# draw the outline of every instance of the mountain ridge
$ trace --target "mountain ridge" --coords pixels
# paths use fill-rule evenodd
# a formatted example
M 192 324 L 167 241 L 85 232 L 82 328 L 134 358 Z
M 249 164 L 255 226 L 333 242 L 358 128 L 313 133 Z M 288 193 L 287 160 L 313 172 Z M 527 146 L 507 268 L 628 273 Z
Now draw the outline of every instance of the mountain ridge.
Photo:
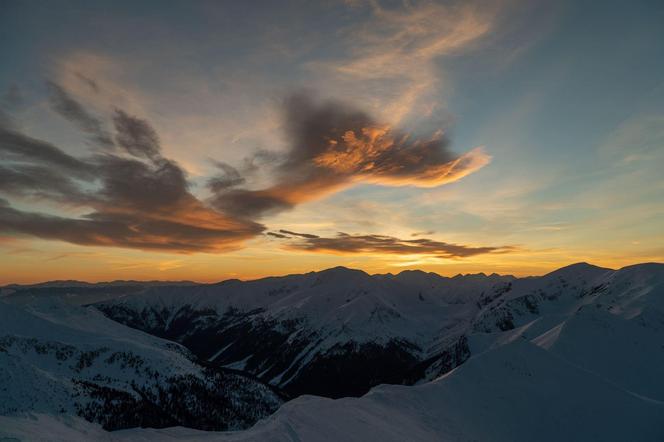
M 230 367 L 246 370 L 297 395 L 305 393 L 338 396 L 362 394 L 378 383 L 411 383 L 446 372 L 464 361 L 470 354 L 465 337 L 469 330 L 510 329 L 549 304 L 542 294 L 552 298 L 577 287 L 577 293 L 571 296 L 568 309 L 573 309 L 574 300 L 583 291 L 599 290 L 602 281 L 589 283 L 603 277 L 638 270 L 640 266 L 631 266 L 622 270 L 610 270 L 584 263 L 577 263 L 539 277 L 517 278 L 509 276 L 471 274 L 459 277 L 443 277 L 432 272 L 404 271 L 396 275 L 374 274 L 338 267 L 316 272 L 192 287 L 147 288 L 144 292 L 94 304 L 113 319 L 186 345 L 200 357 Z M 319 381 L 332 375 L 325 366 L 332 366 L 340 379 L 367 378 L 366 384 L 344 386 L 333 380 Z M 357 365 L 366 365 L 365 375 L 357 372 Z M 271 349 L 255 343 L 264 340 Z
M 134 428 L 108 433 L 92 421 L 113 429 L 141 424 L 121 409 L 92 407 L 77 417 L 72 410 L 23 402 L 20 413 L 0 413 L 0 435 L 28 439 L 47 427 L 64 440 L 166 440 L 170 439 L 251 441 L 272 440 L 444 440 L 452 442 L 479 440 L 493 442 L 543 440 L 661 441 L 664 436 L 664 346 L 664 263 L 646 263 L 613 270 L 580 263 L 537 277 L 518 278 L 493 275 L 448 278 L 421 272 L 402 272 L 397 275 L 371 275 L 336 268 L 322 275 L 316 272 L 250 281 L 232 281 L 221 285 L 153 286 L 80 307 L 66 304 L 88 299 L 84 289 L 74 301 L 58 288 L 53 296 L 18 295 L 1 297 L 0 308 L 8 303 L 70 331 L 66 335 L 43 332 L 4 309 L 8 320 L 0 321 L 0 359 L 8 350 L 14 359 L 0 385 L 34 401 L 53 389 L 40 384 L 8 383 L 6 379 L 34 372 L 31 367 L 45 357 L 38 352 L 53 345 L 66 355 L 73 342 L 90 342 L 90 332 L 106 338 L 133 336 L 129 342 L 145 341 L 144 360 L 153 362 L 151 340 L 195 356 L 199 364 L 240 376 L 250 386 L 246 399 L 258 390 L 264 418 L 245 431 L 213 432 L 174 427 L 156 430 Z M 96 356 L 97 347 L 72 349 L 66 363 L 75 375 L 79 364 L 88 381 L 116 366 L 120 359 Z M 168 401 L 162 403 L 167 415 L 151 407 L 153 424 L 176 425 L 171 419 L 159 420 L 180 410 Z M 136 388 L 125 375 L 117 375 L 125 389 L 151 390 L 152 378 L 136 377 Z M 273 392 L 283 390 L 291 399 L 270 416 Z M 178 353 L 166 353 L 168 364 L 191 367 Z M 188 394 L 177 380 L 172 390 L 188 401 Z M 44 346 L 43 337 L 62 343 Z M 23 416 L 28 411 L 36 420 Z
M 406 269 L 396 273 L 369 273 L 363 270 L 345 266 L 335 266 L 319 270 L 300 273 L 288 273 L 281 275 L 273 275 L 249 279 L 230 278 L 212 282 L 201 282 L 189 280 L 126 280 L 120 279 L 108 281 L 87 281 L 74 279 L 54 280 L 49 280 L 31 283 L 9 283 L 4 285 L 0 285 L 0 289 L 4 288 L 23 287 L 32 287 L 62 284 L 105 285 L 122 284 L 145 284 L 168 285 L 213 285 L 222 284 L 234 281 L 246 282 L 257 281 L 265 279 L 280 278 L 298 275 L 303 275 L 315 273 L 321 273 L 333 270 L 346 270 L 354 272 L 362 272 L 369 276 L 397 276 L 402 274 L 411 272 L 437 276 L 441 278 L 453 279 L 457 277 L 480 276 L 488 277 L 495 276 L 521 278 L 538 277 L 547 275 L 557 271 L 578 266 L 587 266 L 607 270 L 616 271 L 631 267 L 636 267 L 644 265 L 664 265 L 664 264 L 655 262 L 648 262 L 632 264 L 615 269 L 598 266 L 584 261 L 570 264 L 540 275 L 525 275 L 517 277 L 509 273 L 505 274 L 493 272 L 489 274 L 485 272 L 469 273 L 458 273 L 451 276 L 446 276 L 435 272 L 431 272 L 418 269 Z
M 52 412 L 81 416 L 110 430 L 139 426 L 158 427 L 184 425 L 206 429 L 232 429 L 245 427 L 275 410 L 284 401 L 273 388 L 240 374 L 198 364 L 194 355 L 179 344 L 164 340 L 124 326 L 107 318 L 94 308 L 71 306 L 53 298 L 27 307 L 0 302 L 0 384 L 0 415 L 33 412 Z M 209 410 L 214 402 L 217 411 Z M 178 396 L 187 395 L 186 400 Z

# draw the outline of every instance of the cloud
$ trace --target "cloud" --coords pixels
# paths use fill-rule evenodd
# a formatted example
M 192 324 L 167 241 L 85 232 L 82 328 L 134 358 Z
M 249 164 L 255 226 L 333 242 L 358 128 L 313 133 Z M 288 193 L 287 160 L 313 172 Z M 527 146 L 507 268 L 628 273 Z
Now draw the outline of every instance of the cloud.
M 51 81 L 47 82 L 49 93 L 49 101 L 53 109 L 59 114 L 69 121 L 76 125 L 80 130 L 89 135 L 92 140 L 102 146 L 107 147 L 112 147 L 113 143 L 111 136 L 107 133 L 99 119 L 93 115 L 88 111 L 59 85 Z
M 68 154 L 57 147 L 47 142 L 22 134 L 0 120 L 0 158 L 4 163 L 11 161 L 24 162 L 28 161 L 32 163 L 40 164 L 46 166 L 56 168 L 78 177 L 90 177 L 93 172 L 89 168 L 87 163 Z
M 156 250 L 185 253 L 190 252 L 213 251 L 236 248 L 243 233 L 245 239 L 256 235 L 257 231 L 246 226 L 239 225 L 233 227 L 243 227 L 245 231 L 230 228 L 227 222 L 221 223 L 216 227 L 209 222 L 207 226 L 202 223 L 191 224 L 187 219 L 180 221 L 174 218 L 151 217 L 140 213 L 120 213 L 96 212 L 81 218 L 68 218 L 18 210 L 11 207 L 4 201 L 0 200 L 0 231 L 24 234 L 51 240 L 59 240 L 82 245 L 125 247 L 146 250 Z
M 282 234 L 274 232 L 267 232 L 266 235 L 272 236 L 276 238 L 283 239 L 289 238 L 289 236 L 287 235 Z
M 29 164 L 9 164 L 0 166 L 0 193 L 7 195 L 22 197 L 31 197 L 37 199 L 52 200 L 65 202 L 84 201 L 86 198 L 74 181 L 64 174 L 53 170 L 53 168 L 41 165 Z
M 222 173 L 209 179 L 207 183 L 208 188 L 214 193 L 218 193 L 230 188 L 243 184 L 247 181 L 236 168 L 226 163 L 214 161 L 215 165 L 220 169 Z M 252 162 L 250 167 L 254 167 Z
M 365 104 L 391 124 L 399 123 L 412 113 L 417 113 L 419 118 L 439 106 L 442 97 L 443 73 L 440 64 L 441 59 L 470 50 L 493 29 L 500 2 L 478 5 L 473 2 L 443 3 L 428 1 L 394 2 L 389 6 L 382 6 L 377 2 L 371 2 L 371 17 L 348 28 L 341 34 L 347 48 L 346 55 L 333 60 L 310 63 L 310 67 L 324 77 L 324 83 L 346 94 L 350 98 Z
M 141 158 L 154 159 L 159 156 L 161 148 L 158 135 L 155 130 L 151 127 L 147 121 L 131 116 L 121 110 L 116 110 L 113 119 L 114 124 L 116 131 L 116 141 L 118 145 L 126 150 L 130 155 Z
M 123 150 L 118 154 L 103 150 L 85 158 L 71 156 L 55 145 L 27 136 L 5 125 L 0 125 L 0 194 L 10 198 L 30 201 L 35 199 L 58 203 L 58 209 L 74 206 L 89 211 L 77 218 L 17 209 L 7 200 L 0 200 L 0 233 L 60 240 L 83 245 L 111 246 L 185 253 L 226 251 L 239 248 L 244 240 L 254 237 L 265 229 L 261 224 L 222 213 L 209 207 L 191 193 L 185 171 L 173 160 L 163 157 L 157 134 L 146 121 L 117 110 L 113 118 L 118 146 Z M 75 119 L 78 128 L 87 133 Z
M 98 82 L 80 72 L 76 71 L 72 74 L 92 91 L 96 93 L 100 93 L 101 92 L 101 88 L 98 83 Z
M 319 102 L 304 94 L 297 94 L 285 101 L 284 110 L 286 128 L 290 147 L 275 167 L 275 182 L 271 186 L 256 190 L 218 186 L 211 200 L 212 204 L 220 210 L 250 218 L 256 218 L 290 208 L 300 203 L 316 199 L 358 183 L 370 183 L 392 186 L 434 187 L 456 181 L 486 165 L 491 159 L 480 147 L 458 156 L 450 150 L 450 142 L 443 134 L 427 139 L 421 139 L 384 124 L 377 123 L 367 114 L 349 105 L 333 101 Z
M 294 236 L 296 236 L 309 239 L 313 239 L 320 238 L 316 235 L 304 233 L 300 233 L 282 229 L 278 231 L 283 234 Z
M 491 247 L 476 247 L 447 243 L 426 238 L 410 239 L 402 239 L 390 236 L 370 234 L 366 235 L 352 235 L 340 232 L 335 237 L 324 237 L 292 232 L 288 232 L 298 238 L 281 238 L 292 240 L 284 246 L 288 249 L 316 252 L 350 254 L 384 254 L 407 255 L 425 255 L 440 258 L 463 258 L 482 254 L 495 253 L 506 253 L 515 249 L 511 246 Z
M 432 235 L 436 232 L 435 231 L 429 230 L 430 231 L 415 232 L 411 234 L 411 237 L 415 237 L 428 235 Z
M 214 161 L 220 173 L 208 179 L 206 185 L 212 196 L 204 201 L 193 194 L 185 170 L 174 160 L 164 157 L 159 136 L 149 122 L 119 109 L 113 111 L 114 150 L 99 142 L 99 148 L 86 157 L 72 156 L 59 147 L 25 134 L 10 126 L 0 124 L 0 195 L 14 200 L 56 203 L 58 212 L 77 209 L 79 216 L 65 216 L 19 209 L 6 202 L 0 211 L 0 233 L 35 236 L 46 239 L 57 239 L 78 244 L 112 246 L 186 253 L 228 251 L 241 247 L 243 241 L 261 234 L 265 229 L 257 220 L 268 214 L 286 210 L 304 202 L 320 198 L 358 183 L 372 183 L 391 186 L 433 187 L 458 180 L 484 166 L 490 159 L 483 151 L 476 149 L 460 156 L 452 152 L 446 137 L 442 135 L 423 140 L 376 121 L 367 114 L 351 106 L 333 101 L 318 101 L 300 93 L 284 101 L 284 118 L 290 148 L 279 156 L 261 151 L 245 162 L 244 173 L 261 170 L 272 178 L 272 184 L 253 190 L 240 171 L 227 163 Z M 55 88 L 61 113 L 87 136 L 94 134 L 90 113 L 64 90 Z M 307 241 L 326 240 L 313 235 L 282 230 L 269 236 L 297 237 Z M 273 167 L 265 171 L 265 163 L 271 163 Z

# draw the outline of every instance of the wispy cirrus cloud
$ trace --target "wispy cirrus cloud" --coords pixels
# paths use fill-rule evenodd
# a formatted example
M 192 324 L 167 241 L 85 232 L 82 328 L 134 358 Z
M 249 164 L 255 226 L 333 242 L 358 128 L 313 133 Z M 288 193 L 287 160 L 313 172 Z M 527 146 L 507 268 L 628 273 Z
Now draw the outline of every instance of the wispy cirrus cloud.
M 397 124 L 414 111 L 419 117 L 428 116 L 436 108 L 441 106 L 441 88 L 445 85 L 440 63 L 442 58 L 466 52 L 489 34 L 496 20 L 498 5 L 478 4 L 474 2 L 442 3 L 427 1 L 417 1 L 388 6 L 382 5 L 378 2 L 370 2 L 371 13 L 369 19 L 348 28 L 342 33 L 347 45 L 347 53 L 337 59 L 311 62 L 309 67 L 320 74 L 326 83 L 343 94 L 367 105 L 383 119 L 391 124 Z

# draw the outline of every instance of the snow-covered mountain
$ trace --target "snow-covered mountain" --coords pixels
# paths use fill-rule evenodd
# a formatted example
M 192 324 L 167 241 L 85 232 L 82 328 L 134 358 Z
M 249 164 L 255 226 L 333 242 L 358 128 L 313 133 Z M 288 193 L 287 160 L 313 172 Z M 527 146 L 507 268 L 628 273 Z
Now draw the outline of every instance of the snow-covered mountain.
M 617 271 L 595 267 L 587 264 L 578 264 L 561 269 L 542 277 L 516 280 L 496 299 L 484 308 L 474 321 L 473 330 L 478 342 L 484 340 L 484 344 L 477 344 L 477 349 L 491 341 L 487 336 L 494 336 L 498 330 L 511 331 L 579 367 L 626 388 L 631 392 L 655 400 L 664 401 L 664 383 L 660 378 L 664 368 L 664 264 L 644 264 L 626 267 Z M 502 338 L 510 333 L 497 333 Z
M 28 412 L 80 416 L 111 430 L 139 426 L 159 427 L 180 425 L 213 430 L 244 428 L 276 410 L 283 400 L 272 388 L 245 376 L 216 368 L 206 368 L 194 362 L 195 357 L 181 345 L 154 337 L 112 321 L 95 309 L 67 305 L 58 300 L 44 300 L 25 308 L 0 301 L 0 416 Z
M 45 298 L 51 300 L 56 298 L 68 304 L 79 305 L 89 304 L 115 298 L 119 296 L 142 292 L 146 287 L 155 287 L 179 285 L 196 285 L 196 283 L 185 281 L 170 282 L 158 281 L 118 281 L 94 283 L 90 283 L 72 280 L 52 281 L 43 283 L 26 285 L 14 284 L 0 287 L 0 298 L 8 302 L 20 305 L 27 305 L 36 303 Z
M 246 431 L 208 432 L 179 427 L 160 429 L 130 429 L 109 433 L 83 420 L 45 412 L 28 417 L 0 417 L 0 436 L 30 439 L 48 427 L 57 440 L 207 440 L 236 441 L 484 441 L 664 441 L 664 317 L 664 264 L 644 264 L 613 270 L 578 263 L 541 277 L 520 278 L 474 275 L 449 279 L 420 272 L 372 276 L 345 269 L 248 282 L 233 281 L 209 286 L 154 288 L 104 302 L 100 307 L 108 314 L 111 307 L 133 319 L 156 325 L 163 331 L 193 323 L 195 334 L 231 311 L 236 313 L 238 324 L 269 323 L 263 330 L 270 336 L 289 317 L 296 337 L 320 329 L 329 334 L 314 347 L 321 358 L 344 339 L 380 345 L 399 340 L 418 346 L 410 354 L 419 359 L 420 372 L 406 381 L 417 385 L 379 385 L 362 397 L 335 399 L 305 395 L 290 401 Z M 453 342 L 463 342 L 464 355 L 449 367 L 439 352 Z M 356 311 L 342 308 L 352 292 Z M 373 314 L 378 304 L 396 315 Z M 259 349 L 263 346 L 246 339 L 243 345 Z M 179 341 L 191 346 L 186 330 Z M 185 313 L 207 311 L 207 316 Z M 314 357 L 301 366 L 304 371 Z M 188 319 L 178 325 L 180 315 Z
M 324 271 L 244 282 L 233 280 L 211 285 L 158 287 L 148 288 L 141 293 L 116 298 L 94 305 L 112 319 L 155 335 L 182 343 L 199 357 L 220 366 L 246 371 L 296 396 L 302 394 L 314 394 L 335 397 L 364 394 L 372 387 L 381 383 L 412 383 L 425 377 L 432 378 L 448 371 L 464 361 L 470 355 L 463 332 L 479 309 L 477 299 L 498 284 L 510 283 L 514 277 L 471 275 L 448 278 L 422 272 L 404 272 L 397 275 L 369 275 L 361 271 L 339 267 Z

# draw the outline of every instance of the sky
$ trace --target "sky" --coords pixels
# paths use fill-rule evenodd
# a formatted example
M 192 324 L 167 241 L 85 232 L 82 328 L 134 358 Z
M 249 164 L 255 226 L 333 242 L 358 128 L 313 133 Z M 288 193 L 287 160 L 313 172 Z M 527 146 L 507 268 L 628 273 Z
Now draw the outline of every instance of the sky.
M 0 265 L 0 283 L 25 283 L 58 279 L 97 281 L 121 279 L 218 281 L 313 271 L 340 265 L 378 273 L 417 269 L 448 275 L 479 272 L 535 276 L 578 261 L 614 268 L 642 262 L 664 261 L 664 24 L 664 5 L 657 1 L 606 2 L 458 1 L 285 1 L 281 2 L 187 1 L 5 1 L 0 2 Z

